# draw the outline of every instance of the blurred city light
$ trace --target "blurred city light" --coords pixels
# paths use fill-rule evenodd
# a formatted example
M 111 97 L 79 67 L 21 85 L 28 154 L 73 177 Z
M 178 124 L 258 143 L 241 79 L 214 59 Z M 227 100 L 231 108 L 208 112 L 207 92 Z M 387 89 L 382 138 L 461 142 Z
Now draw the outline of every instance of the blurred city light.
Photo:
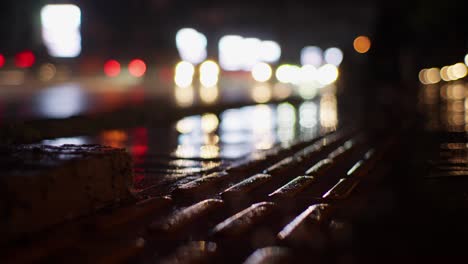
M 256 64 L 260 62 L 266 62 L 273 63 L 278 61 L 281 55 L 281 49 L 278 43 L 269 40 L 267 41 L 262 41 L 257 38 L 246 38 L 236 35 L 226 35 L 221 38 L 218 43 L 219 61 L 221 68 L 227 71 L 237 71 L 242 70 L 247 71 L 251 71 Z
M 80 32 L 81 18 L 81 11 L 78 6 L 70 4 L 53 4 L 44 6 L 41 11 L 42 37 L 45 45 L 50 55 L 54 57 L 77 57 L 81 51 L 81 36 Z
M 20 68 L 27 68 L 32 67 L 35 61 L 35 55 L 30 51 L 28 50 L 17 53 L 15 56 L 15 65 Z
M 37 106 L 39 112 L 52 118 L 67 118 L 71 116 L 76 115 L 82 111 L 83 111 L 86 105 L 86 97 L 85 93 L 78 84 L 73 84 L 64 84 L 46 89 L 47 90 L 42 90 L 38 93 L 37 98 L 38 105 Z
M 175 86 L 174 93 L 175 91 L 175 96 L 176 104 L 181 107 L 188 107 L 192 105 L 193 105 L 194 99 L 194 90 L 192 86 L 184 87 Z
M 307 84 L 312 84 L 316 82 L 317 80 L 317 69 L 315 66 L 311 65 L 305 65 L 301 67 L 300 72 L 300 83 Z
M 359 36 L 354 39 L 353 44 L 354 49 L 359 53 L 367 53 L 371 46 L 371 42 L 369 38 L 366 36 Z
M 55 77 L 56 73 L 56 66 L 50 63 L 46 63 L 40 66 L 38 76 L 39 80 L 44 81 L 48 81 L 52 80 Z
M 211 104 L 215 103 L 218 98 L 219 94 L 219 90 L 217 86 L 205 87 L 207 86 L 201 86 L 200 89 L 200 98 L 203 103 L 207 104 Z
M 464 62 L 467 67 L 468 65 L 468 54 L 466 54 L 464 58 Z
M 267 63 L 261 62 L 259 63 L 257 63 L 252 69 L 252 75 L 253 79 L 259 82 L 264 82 L 268 81 L 271 77 L 272 75 L 272 71 L 271 67 Z
M 419 81 L 423 84 L 428 84 L 428 82 L 426 80 L 426 73 L 427 69 L 422 69 L 418 74 Z M 450 78 L 449 79 L 450 81 Z
M 0 68 L 4 66 L 6 61 L 4 56 L 2 55 L 4 54 L 0 54 Z
M 234 71 L 241 70 L 243 66 L 243 61 L 242 57 L 243 51 L 243 39 L 241 36 L 233 35 L 227 35 L 222 37 L 219 41 L 218 45 L 219 59 L 220 66 L 225 70 L 230 71 Z
M 276 113 L 277 119 L 277 132 L 278 138 L 282 144 L 289 144 L 293 141 L 295 133 L 296 117 L 296 110 L 294 106 L 289 103 L 282 103 L 278 105 Z
M 273 87 L 273 95 L 275 99 L 281 100 L 285 99 L 291 95 L 293 91 L 293 87 L 290 86 L 290 85 L 279 82 L 277 82 Z
M 299 108 L 299 123 L 302 128 L 309 129 L 314 127 L 317 123 L 317 108 L 316 103 L 312 102 L 313 101 L 309 101 L 301 104 Z
M 457 80 L 463 78 L 467 75 L 467 68 L 465 64 L 460 62 L 453 65 L 448 68 L 448 72 L 449 78 L 450 76 L 452 80 Z
M 275 75 L 278 80 L 279 81 L 283 83 L 290 83 L 295 84 L 299 83 L 301 78 L 300 73 L 300 69 L 298 66 L 294 65 L 284 64 L 285 65 L 280 65 L 277 69 Z
M 260 45 L 261 46 L 260 51 L 260 60 L 264 62 L 270 63 L 274 63 L 278 61 L 280 59 L 281 55 L 281 49 L 280 45 L 276 42 L 274 41 L 269 40 L 265 41 L 262 41 Z
M 146 70 L 146 66 L 145 62 L 140 59 L 135 59 L 131 61 L 130 62 L 128 66 L 128 70 L 131 75 L 135 77 L 141 77 L 145 74 Z
M 330 93 L 323 95 L 320 100 L 320 123 L 323 128 L 328 129 L 336 129 L 338 122 L 337 100 L 335 95 L 331 93 Z
M 425 76 L 424 74 L 427 83 L 432 84 L 434 84 L 440 82 L 441 78 L 440 74 L 440 70 L 437 68 L 431 68 L 424 72 Z
M 318 69 L 317 80 L 320 84 L 325 85 L 331 84 L 337 80 L 339 73 L 338 68 L 335 66 L 331 64 L 325 64 Z
M 309 100 L 314 98 L 317 96 L 318 90 L 321 86 L 316 86 L 304 84 L 300 85 L 299 84 L 298 91 L 299 95 L 302 99 Z
M 187 61 L 193 64 L 197 64 L 201 62 L 206 59 L 207 55 L 207 40 L 205 35 L 192 28 L 181 28 L 176 34 L 176 46 L 178 50 L 180 56 L 182 60 Z
M 199 69 L 200 75 L 200 83 L 205 86 L 213 86 L 217 84 L 219 76 L 220 69 L 216 62 L 209 60 L 207 60 L 201 64 Z
M 260 39 L 256 38 L 244 38 L 243 41 L 243 47 L 241 47 L 243 52 L 241 53 L 242 65 L 242 69 L 246 71 L 250 71 L 254 66 L 254 65 L 260 61 L 261 46 L 261 42 Z
M 104 70 L 105 75 L 106 75 L 109 77 L 115 77 L 119 75 L 121 70 L 121 67 L 119 62 L 115 60 L 109 60 L 105 62 L 103 70 Z
M 184 61 L 182 61 L 177 64 L 175 68 L 174 79 L 175 84 L 180 87 L 187 87 L 191 85 L 192 85 L 194 73 L 195 73 L 195 67 L 190 62 Z
M 323 53 L 322 49 L 316 46 L 305 46 L 301 51 L 301 55 L 300 59 L 302 65 L 312 65 L 316 67 L 318 67 L 322 64 L 323 58 Z
M 451 80 L 449 76 L 448 75 L 448 70 L 449 66 L 445 66 L 443 67 L 442 67 L 439 74 L 440 74 L 441 79 L 447 82 Z M 420 79 L 421 83 L 422 82 L 421 80 L 421 76 Z
M 271 87 L 267 84 L 258 84 L 253 86 L 251 96 L 252 94 L 252 99 L 257 103 L 265 103 L 271 100 L 272 94 Z
M 210 133 L 215 132 L 218 127 L 219 123 L 219 121 L 216 115 L 211 113 L 207 113 L 207 114 L 202 115 L 201 120 L 201 127 L 204 133 Z
M 324 59 L 326 63 L 338 66 L 340 65 L 343 59 L 343 53 L 340 48 L 335 47 L 331 47 L 331 48 L 326 49 L 324 53 Z

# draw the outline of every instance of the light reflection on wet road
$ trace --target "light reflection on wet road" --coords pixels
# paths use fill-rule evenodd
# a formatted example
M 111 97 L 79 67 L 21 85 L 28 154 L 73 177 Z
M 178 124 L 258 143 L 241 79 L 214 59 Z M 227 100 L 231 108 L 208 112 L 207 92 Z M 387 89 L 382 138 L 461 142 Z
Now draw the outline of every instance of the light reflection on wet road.
M 326 131 L 334 130 L 339 122 L 336 96 L 332 93 L 327 93 L 321 97 L 295 105 L 286 102 L 278 104 L 261 104 L 226 110 L 217 115 L 212 113 L 190 116 L 181 119 L 169 126 L 159 127 L 155 126 L 141 127 L 119 130 L 120 129 L 102 131 L 98 135 L 45 140 L 41 143 L 53 145 L 72 144 L 100 144 L 127 148 L 133 157 L 135 163 L 136 181 L 137 188 L 142 188 L 169 180 L 179 179 L 191 175 L 200 174 L 215 169 L 221 165 L 227 165 L 230 161 L 239 159 L 260 151 L 270 149 L 279 144 L 286 146 L 297 140 L 313 138 Z

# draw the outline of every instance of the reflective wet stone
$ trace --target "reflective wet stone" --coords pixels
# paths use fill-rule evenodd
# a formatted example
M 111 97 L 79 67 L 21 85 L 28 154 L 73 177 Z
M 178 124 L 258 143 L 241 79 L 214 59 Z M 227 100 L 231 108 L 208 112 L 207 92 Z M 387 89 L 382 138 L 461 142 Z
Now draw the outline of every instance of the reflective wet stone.
M 170 233 L 179 231 L 188 225 L 201 218 L 223 207 L 224 203 L 222 200 L 214 199 L 208 199 L 197 203 L 193 205 L 180 210 L 171 215 L 167 218 L 162 221 L 153 223 L 149 227 L 151 231 Z
M 244 264 L 271 264 L 290 263 L 293 258 L 292 253 L 289 249 L 281 247 L 267 247 L 258 249 L 251 254 L 244 262 Z
M 173 202 L 169 197 L 154 197 L 139 202 L 132 206 L 125 207 L 117 209 L 107 214 L 102 214 L 97 216 L 94 220 L 94 226 L 99 230 L 104 230 L 113 228 L 130 222 L 139 219 L 143 217 L 154 213 L 161 209 L 166 208 Z
M 289 197 L 293 197 L 315 181 L 315 178 L 312 176 L 300 176 L 295 178 L 280 188 L 269 194 L 268 196 L 272 198 L 277 199 Z
M 285 241 L 294 245 L 309 246 L 317 248 L 323 246 L 325 242 L 325 235 L 322 229 L 322 225 L 329 220 L 333 212 L 333 207 L 327 204 L 318 204 L 310 206 L 295 218 L 280 231 L 277 236 L 279 240 Z
M 270 180 L 272 176 L 268 174 L 257 174 L 244 180 L 230 187 L 222 192 L 221 195 L 224 199 L 232 199 L 242 195 L 246 195 L 247 194 L 258 187 L 262 185 Z
M 339 200 L 347 198 L 358 184 L 360 180 L 360 179 L 356 177 L 351 177 L 353 178 L 343 178 L 339 180 L 339 182 L 323 195 L 322 198 L 335 200 L 335 199 Z
M 272 214 L 276 207 L 275 203 L 267 202 L 262 202 L 260 203 L 256 203 L 232 216 L 220 223 L 213 228 L 212 233 L 215 237 L 231 237 L 238 236 L 242 234 L 248 230 L 252 228 L 257 224 L 264 220 L 268 215 Z
M 197 194 L 200 195 L 207 191 L 215 188 L 217 184 L 221 183 L 229 174 L 225 172 L 215 172 L 197 179 L 189 182 L 177 187 L 172 193 L 176 196 L 192 196 Z
M 321 174 L 324 172 L 333 165 L 333 160 L 326 158 L 328 159 L 325 159 L 321 160 L 314 165 L 305 172 L 305 175 L 312 175 L 312 176 L 316 175 Z

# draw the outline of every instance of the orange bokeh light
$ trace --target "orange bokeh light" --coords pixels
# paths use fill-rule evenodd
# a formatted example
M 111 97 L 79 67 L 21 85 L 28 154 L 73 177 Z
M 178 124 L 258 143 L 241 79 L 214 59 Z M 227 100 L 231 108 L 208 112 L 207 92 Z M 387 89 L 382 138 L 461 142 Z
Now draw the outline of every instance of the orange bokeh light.
M 369 38 L 366 36 L 359 36 L 355 38 L 353 44 L 355 50 L 359 53 L 367 53 L 371 46 L 371 42 Z
M 140 59 L 135 59 L 129 62 L 128 69 L 131 75 L 136 77 L 140 77 L 144 75 L 146 71 L 146 66 L 145 62 Z
M 109 60 L 105 62 L 104 67 L 104 72 L 107 76 L 111 77 L 115 77 L 119 75 L 121 70 L 120 64 L 118 61 L 114 60 Z

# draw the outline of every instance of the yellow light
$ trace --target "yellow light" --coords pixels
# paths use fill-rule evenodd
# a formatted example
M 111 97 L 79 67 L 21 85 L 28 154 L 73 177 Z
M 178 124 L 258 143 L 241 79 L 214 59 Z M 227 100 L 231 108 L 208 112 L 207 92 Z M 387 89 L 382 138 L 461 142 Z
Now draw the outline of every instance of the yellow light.
M 426 79 L 426 73 L 427 69 L 423 69 L 419 72 L 418 76 L 419 80 L 422 84 L 428 84 L 427 80 Z
M 439 74 L 440 74 L 441 79 L 447 82 L 451 80 L 448 74 L 448 68 L 450 67 L 446 66 L 443 66 L 445 67 L 442 67 Z
M 202 115 L 201 120 L 201 124 L 202 130 L 206 133 L 210 133 L 215 132 L 218 127 L 219 121 L 216 115 L 211 113 L 206 114 Z
M 219 94 L 219 90 L 217 86 L 208 87 L 204 86 L 201 86 L 200 89 L 200 98 L 202 101 L 203 102 L 207 104 L 211 104 L 215 102 L 218 98 Z
M 431 68 L 426 71 L 425 72 L 425 78 L 428 84 L 434 84 L 440 82 L 441 78 L 440 74 L 440 70 L 437 68 Z
M 219 157 L 219 147 L 215 145 L 205 145 L 200 147 L 200 157 L 206 159 L 210 159 Z
M 272 70 L 270 66 L 266 63 L 261 62 L 254 65 L 254 67 L 252 69 L 252 75 L 253 79 L 259 82 L 265 82 L 269 80 L 271 78 L 272 74 Z
M 272 94 L 272 92 L 269 86 L 267 85 L 257 85 L 253 87 L 252 92 L 252 98 L 255 102 L 260 103 L 265 103 L 271 100 Z
M 192 105 L 194 101 L 194 90 L 192 86 L 186 87 L 182 87 L 176 86 L 175 89 L 175 98 L 177 105 L 183 107 L 187 107 Z
M 194 66 L 190 63 L 186 61 L 181 61 L 176 65 L 175 69 L 174 80 L 177 86 L 182 87 L 187 87 L 191 85 L 193 80 L 193 76 L 195 71 Z
M 212 86 L 217 85 L 219 72 L 220 72 L 219 67 L 216 62 L 208 60 L 204 62 L 200 65 L 199 73 L 200 71 L 200 83 L 205 86 Z
M 355 50 L 359 53 L 367 53 L 371 46 L 371 42 L 369 38 L 366 36 L 359 36 L 355 38 L 353 44 Z
M 449 71 L 453 74 L 454 80 L 457 80 L 463 78 L 467 75 L 467 69 L 465 64 L 460 62 L 461 63 L 457 63 L 452 66 L 451 67 Z
M 331 84 L 337 80 L 339 74 L 338 69 L 337 67 L 331 64 L 325 64 L 318 69 L 317 79 L 320 84 L 325 85 Z
M 465 65 L 467 65 L 468 67 L 468 54 L 466 54 L 464 58 Z
M 320 101 L 320 123 L 323 128 L 328 129 L 334 129 L 336 128 L 338 124 L 337 101 L 336 96 L 333 94 L 327 94 L 323 95 Z

